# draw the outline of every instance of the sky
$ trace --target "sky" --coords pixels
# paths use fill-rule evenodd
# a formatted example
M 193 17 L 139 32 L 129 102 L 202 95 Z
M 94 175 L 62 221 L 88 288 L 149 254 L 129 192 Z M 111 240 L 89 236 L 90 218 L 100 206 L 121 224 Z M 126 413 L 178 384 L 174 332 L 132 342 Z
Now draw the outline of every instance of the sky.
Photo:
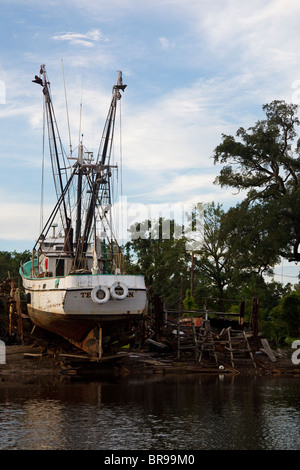
M 300 2 L 296 0 L 181 0 L 88 0 L 46 0 L 42 2 L 34 0 L 0 0 L 1 11 L 0 26 L 0 251 L 31 250 L 39 233 L 41 206 L 41 183 L 43 152 L 43 109 L 41 88 L 31 82 L 42 64 L 46 64 L 57 120 L 65 149 L 69 148 L 64 82 L 66 87 L 72 146 L 78 146 L 80 110 L 82 108 L 82 130 L 84 145 L 97 152 L 118 70 L 122 71 L 126 89 L 120 103 L 121 115 L 119 135 L 114 148 L 122 181 L 122 195 L 126 197 L 129 205 L 166 205 L 216 202 L 221 204 L 225 210 L 239 202 L 243 195 L 215 185 L 214 181 L 220 170 L 213 162 L 214 149 L 222 140 L 222 133 L 234 135 L 239 126 L 248 128 L 264 117 L 262 105 L 276 99 L 300 104 Z M 277 268 L 278 281 L 295 282 L 300 268 L 285 262 Z M 44 212 L 48 212 L 55 202 L 51 178 L 45 177 Z M 45 151 L 45 169 L 51 170 Z

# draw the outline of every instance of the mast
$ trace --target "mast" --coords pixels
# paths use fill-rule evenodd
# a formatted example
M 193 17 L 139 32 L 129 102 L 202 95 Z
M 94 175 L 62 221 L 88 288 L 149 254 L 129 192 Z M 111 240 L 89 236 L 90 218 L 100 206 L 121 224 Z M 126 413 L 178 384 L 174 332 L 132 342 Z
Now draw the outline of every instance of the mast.
M 118 71 L 116 84 L 112 88 L 112 97 L 100 144 L 96 161 L 93 162 L 92 153 L 84 151 L 82 140 L 79 139 L 78 153 L 77 157 L 71 155 L 67 158 L 76 160 L 69 180 L 67 173 L 68 169 L 65 162 L 66 158 L 62 145 L 55 117 L 50 91 L 50 85 L 48 81 L 45 66 L 41 65 L 40 76 L 35 76 L 33 82 L 42 86 L 45 103 L 45 109 L 47 117 L 49 145 L 54 182 L 57 198 L 56 211 L 52 212 L 53 218 L 59 210 L 65 232 L 65 240 L 64 251 L 72 257 L 72 270 L 87 269 L 86 256 L 88 245 L 92 233 L 92 229 L 94 225 L 94 237 L 96 233 L 96 207 L 101 205 L 102 213 L 101 217 L 105 218 L 111 203 L 111 193 L 110 182 L 112 166 L 110 164 L 114 133 L 117 103 L 121 98 L 121 90 L 123 93 L 127 85 L 123 85 L 122 72 Z M 71 219 L 71 209 L 76 207 L 74 225 L 74 248 L 73 245 L 73 231 Z M 75 193 L 71 191 L 70 182 L 75 180 L 75 175 L 77 187 Z M 76 199 L 71 203 L 72 193 Z
M 120 91 L 124 91 L 127 85 L 123 85 L 122 76 L 122 72 L 118 71 L 117 82 L 113 87 L 112 98 L 103 133 L 96 162 L 93 166 L 93 170 L 89 173 L 89 180 L 91 195 L 88 205 L 87 214 L 81 237 L 76 238 L 76 250 L 75 254 L 74 267 L 78 269 L 82 266 L 82 260 L 86 252 L 93 223 L 94 223 L 95 211 L 97 204 L 104 206 L 111 203 L 110 188 L 111 167 L 109 166 L 114 133 L 115 120 L 117 101 L 121 99 L 121 95 Z
M 120 90 L 124 91 L 127 85 L 123 85 L 122 72 L 118 71 L 117 79 L 116 84 L 113 88 L 113 94 L 112 99 L 105 126 L 101 142 L 98 153 L 97 162 L 98 162 L 100 158 L 103 166 L 106 160 L 109 155 L 110 158 L 113 139 L 115 120 L 116 109 L 117 101 L 121 99 L 121 95 Z
M 82 255 L 83 250 L 82 249 L 82 239 L 81 235 L 82 219 L 82 190 L 83 168 L 83 146 L 81 141 L 78 148 L 78 157 L 76 165 L 77 171 L 77 190 L 76 213 L 76 223 L 75 244 L 76 248 L 75 249 L 73 264 L 72 268 L 75 270 L 85 268 L 85 264 Z
M 68 214 L 66 200 L 66 193 L 64 190 L 65 185 L 63 181 L 63 174 L 65 177 L 67 182 L 66 166 L 64 157 L 64 153 L 56 121 L 50 93 L 50 83 L 47 78 L 45 67 L 45 65 L 41 65 L 39 78 L 36 74 L 35 78 L 32 82 L 39 84 L 43 87 L 43 91 L 47 118 L 49 145 L 54 183 L 58 200 L 61 200 L 62 211 L 61 212 L 61 216 L 65 231 L 65 251 L 72 256 L 73 248 L 71 220 Z

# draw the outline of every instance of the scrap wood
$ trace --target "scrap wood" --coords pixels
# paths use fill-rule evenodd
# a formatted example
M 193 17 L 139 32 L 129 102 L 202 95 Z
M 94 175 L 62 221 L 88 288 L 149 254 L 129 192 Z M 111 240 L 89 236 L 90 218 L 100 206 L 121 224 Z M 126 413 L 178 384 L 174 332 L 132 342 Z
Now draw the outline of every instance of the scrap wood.
M 256 362 L 258 366 L 267 371 L 271 372 L 273 366 L 269 363 L 266 363 L 256 358 Z
M 290 368 L 283 367 L 277 368 L 279 367 L 272 367 L 271 372 L 272 374 L 277 375 L 284 375 L 282 374 L 290 375 L 295 375 L 299 376 L 300 372 L 300 369 L 298 369 L 290 367 Z
M 25 352 L 27 353 L 23 353 L 23 357 L 33 358 L 37 357 L 41 357 L 45 355 L 44 353 L 31 353 Z
M 261 342 L 263 346 L 264 351 L 265 351 L 269 358 L 272 362 L 277 362 L 277 360 L 273 352 L 270 347 L 268 342 L 267 339 L 261 339 Z
M 281 349 L 277 348 L 277 351 L 273 354 L 275 354 L 275 356 L 282 358 L 286 358 L 287 356 L 287 354 L 283 351 Z

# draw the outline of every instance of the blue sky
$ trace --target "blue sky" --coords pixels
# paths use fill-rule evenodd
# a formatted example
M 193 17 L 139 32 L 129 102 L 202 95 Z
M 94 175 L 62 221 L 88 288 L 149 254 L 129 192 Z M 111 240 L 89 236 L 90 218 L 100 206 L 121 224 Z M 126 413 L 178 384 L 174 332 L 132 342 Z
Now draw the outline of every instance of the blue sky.
M 248 2 L 241 0 L 119 0 L 82 2 L 78 0 L 24 1 L 0 0 L 1 9 L 0 26 L 0 157 L 1 161 L 0 184 L 1 209 L 0 216 L 0 250 L 30 250 L 39 232 L 42 147 L 42 90 L 31 82 L 42 64 L 46 64 L 59 126 L 66 150 L 69 145 L 65 107 L 62 71 L 63 62 L 67 90 L 73 146 L 77 145 L 80 101 L 83 109 L 82 128 L 85 145 L 93 150 L 98 148 L 117 70 L 122 70 L 124 82 L 128 85 L 122 99 L 122 155 L 123 193 L 130 203 L 150 204 L 204 202 L 221 202 L 225 209 L 237 203 L 240 196 L 212 184 L 220 169 L 212 164 L 213 149 L 221 142 L 222 133 L 234 134 L 240 126 L 249 127 L 263 117 L 262 105 L 278 98 L 300 104 L 300 35 L 299 31 L 300 3 L 296 0 L 255 0 Z M 49 208 L 54 202 L 50 178 L 46 183 L 45 206 Z M 280 277 L 298 274 L 298 269 L 279 267 Z

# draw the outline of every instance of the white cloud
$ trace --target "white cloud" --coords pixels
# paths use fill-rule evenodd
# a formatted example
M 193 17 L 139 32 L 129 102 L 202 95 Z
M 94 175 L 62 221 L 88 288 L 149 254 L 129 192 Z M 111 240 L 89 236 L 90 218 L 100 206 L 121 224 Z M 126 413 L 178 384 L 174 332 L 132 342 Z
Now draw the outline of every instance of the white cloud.
M 20 203 L 22 202 L 14 203 L 5 202 L 1 204 L 0 225 L 0 239 L 15 240 L 28 240 L 33 244 L 39 233 L 39 219 L 40 209 L 38 205 Z
M 211 172 L 198 171 L 178 175 L 171 178 L 166 178 L 166 181 L 159 186 L 155 192 L 157 202 L 160 200 L 164 202 L 174 203 L 174 201 L 181 201 L 180 203 L 190 204 L 203 203 L 210 203 L 214 201 L 219 203 L 228 205 L 236 203 L 243 198 L 245 194 L 241 192 L 239 193 L 224 189 L 214 184 L 214 181 L 219 171 Z
M 196 190 L 207 189 L 208 186 L 212 186 L 216 175 L 212 174 L 184 174 L 176 176 L 170 181 L 162 187 L 157 190 L 156 194 L 163 196 L 170 194 L 181 194 L 192 191 Z
M 242 125 L 247 127 L 253 124 L 253 117 L 247 109 L 247 105 L 253 106 L 253 97 L 257 92 L 251 88 L 251 77 L 240 75 L 240 76 L 224 78 L 220 76 L 213 79 L 200 79 L 189 86 L 168 91 L 164 96 L 160 96 L 143 110 L 137 111 L 132 109 L 128 111 L 128 103 L 127 106 L 126 119 L 123 119 L 123 133 L 124 165 L 142 171 L 160 172 L 181 170 L 186 171 L 192 168 L 201 168 L 214 167 L 212 158 L 214 149 L 221 141 L 222 133 L 235 133 L 238 127 Z M 259 104 L 257 112 L 262 108 Z
M 80 33 L 69 32 L 56 35 L 52 36 L 51 40 L 52 39 L 59 41 L 68 41 L 72 45 L 78 45 L 86 47 L 93 47 L 95 42 L 104 41 L 108 41 L 108 39 L 104 37 L 101 33 L 99 29 L 93 29 L 84 34 Z
M 279 0 L 255 0 L 247 3 L 234 0 L 223 4 L 220 9 L 220 1 L 212 2 L 211 7 L 206 10 L 203 15 L 195 15 L 194 24 L 197 30 L 205 33 L 207 45 L 215 56 L 231 57 L 233 62 L 243 68 L 256 69 L 257 73 L 268 72 L 269 74 L 283 71 L 284 66 L 290 65 L 295 66 L 299 63 L 299 48 L 298 19 L 300 11 L 300 3 L 296 0 L 291 0 L 287 8 L 286 2 Z
M 167 50 L 172 47 L 174 47 L 175 43 L 173 42 L 169 43 L 171 42 L 165 37 L 160 37 L 159 40 L 161 47 L 163 50 Z

